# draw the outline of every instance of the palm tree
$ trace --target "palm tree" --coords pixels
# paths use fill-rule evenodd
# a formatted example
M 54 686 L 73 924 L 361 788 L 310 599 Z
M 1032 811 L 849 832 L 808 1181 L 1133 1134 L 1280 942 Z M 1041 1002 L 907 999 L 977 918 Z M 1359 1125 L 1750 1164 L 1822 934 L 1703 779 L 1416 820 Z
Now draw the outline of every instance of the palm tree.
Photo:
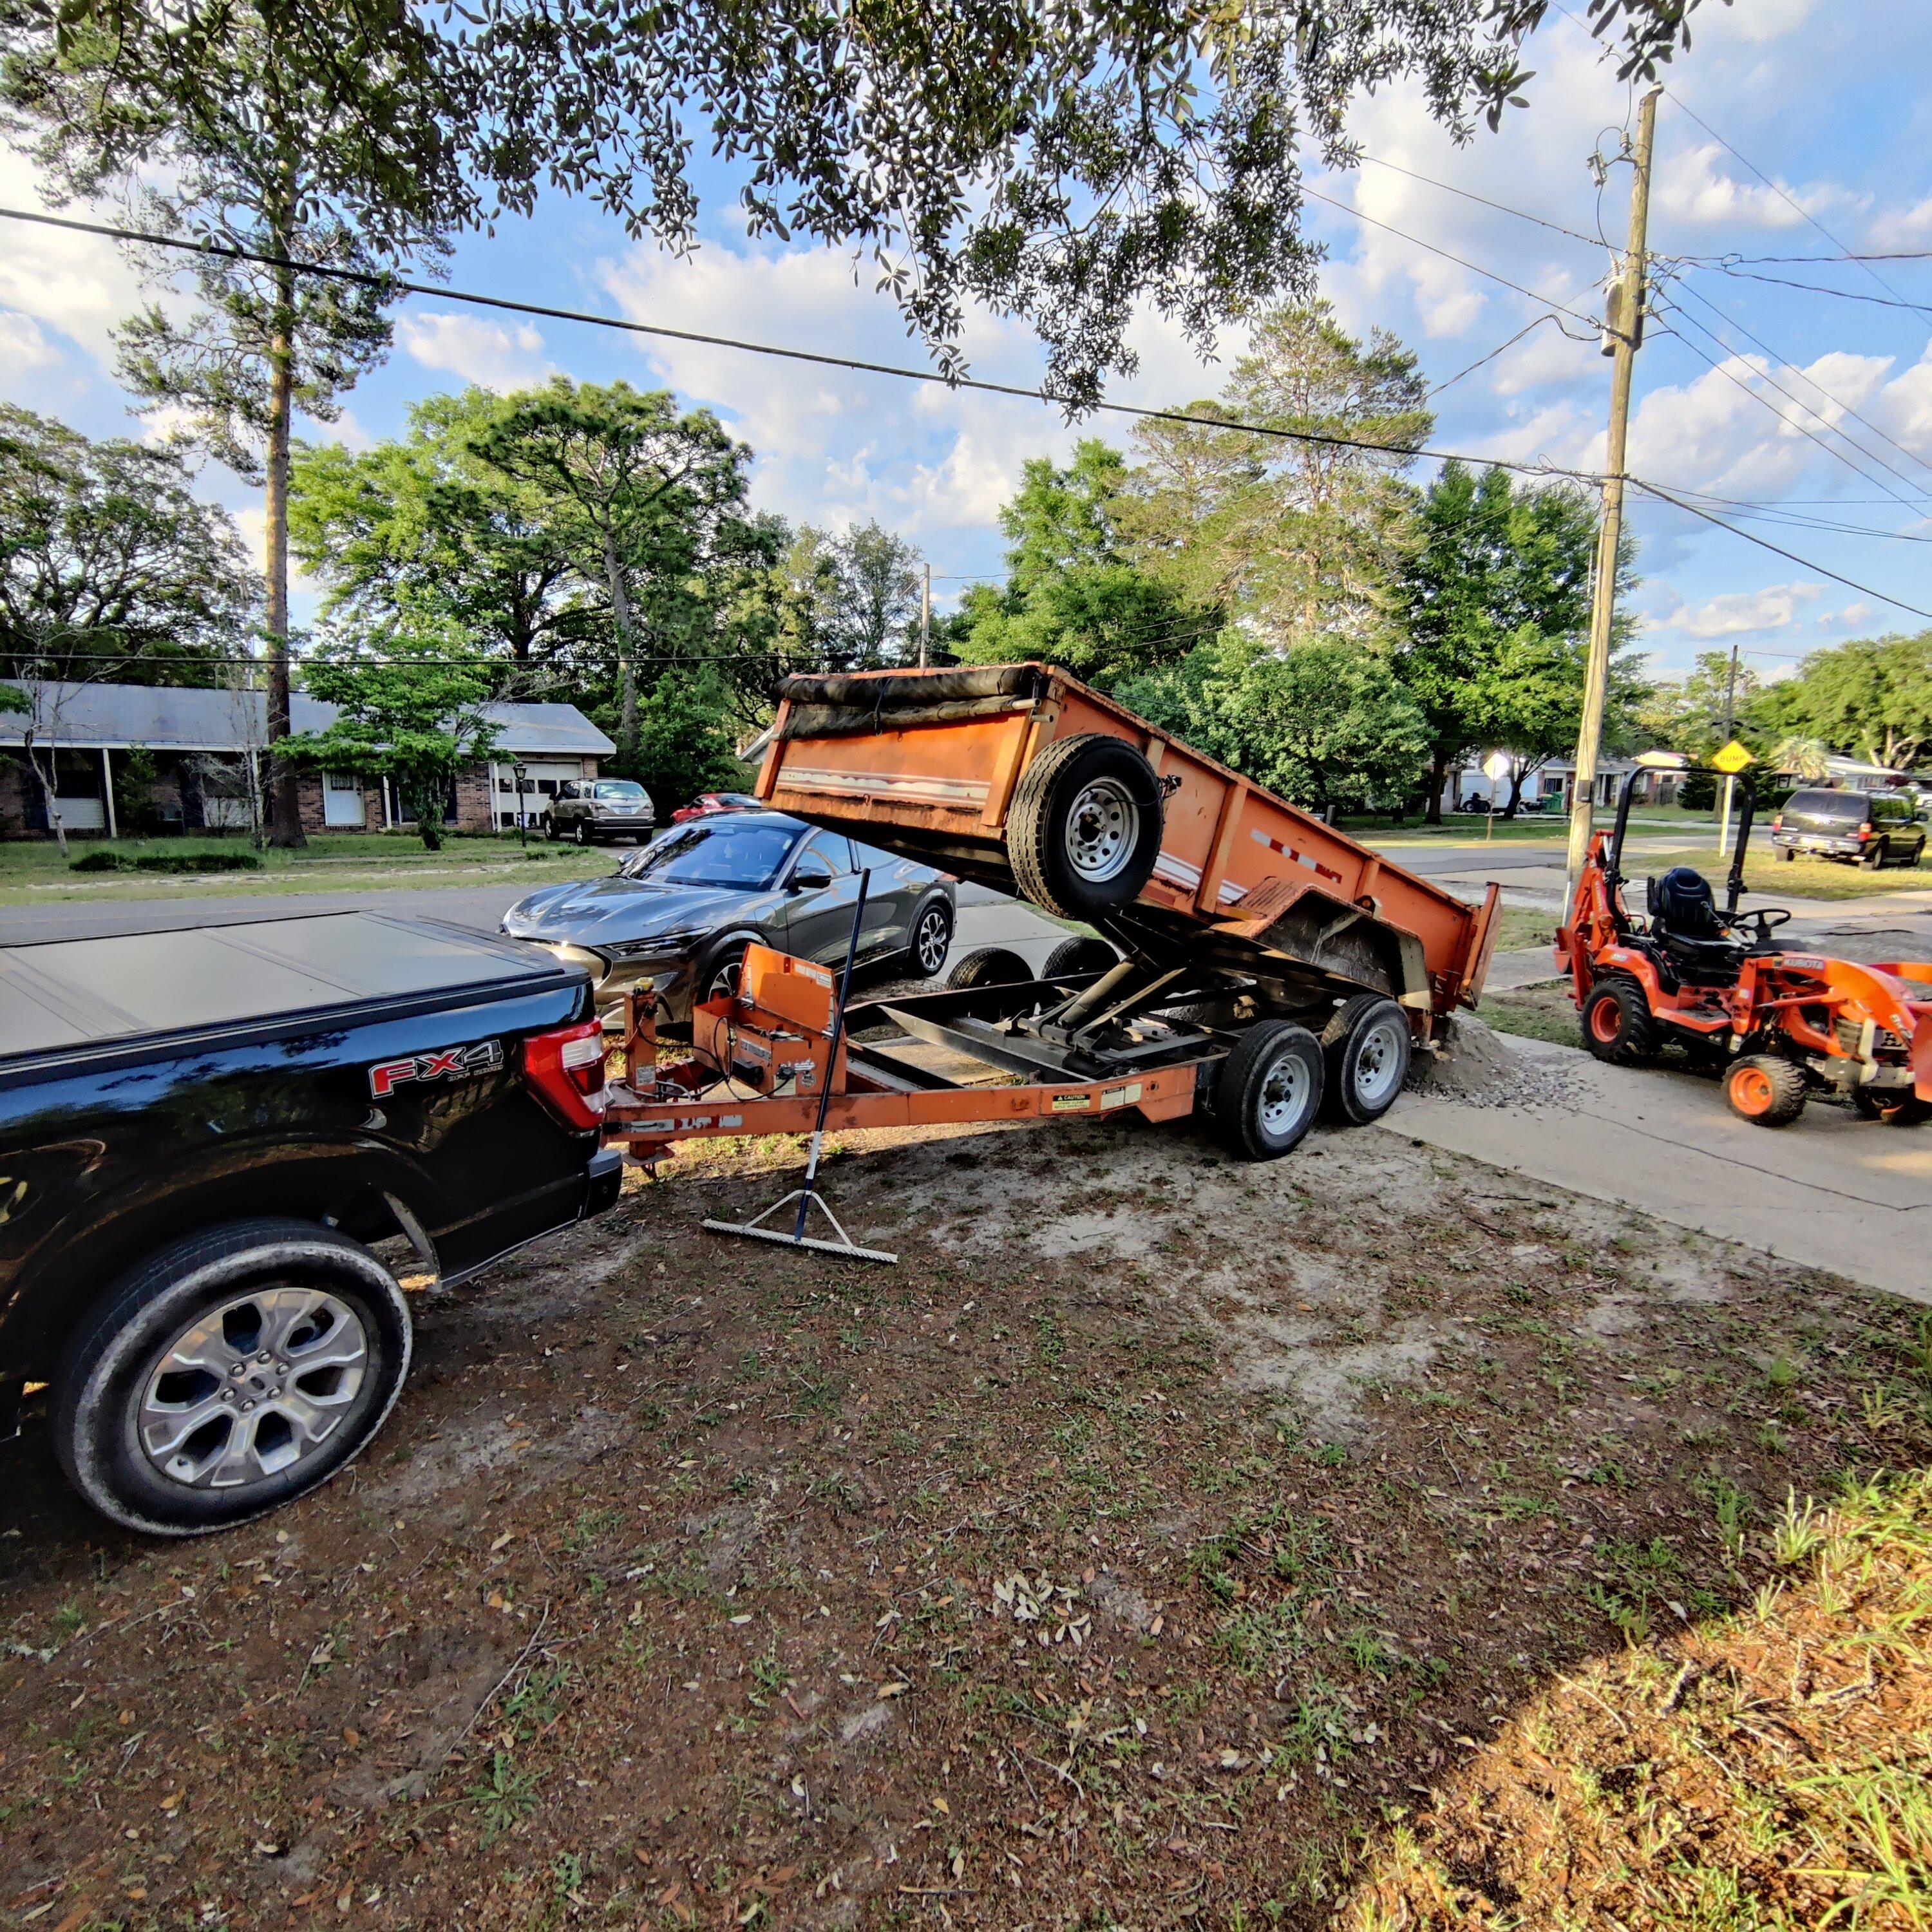
M 1829 777 L 1829 749 L 1823 740 L 1814 737 L 1793 736 L 1782 740 L 1773 749 L 1767 762 L 1779 773 L 1790 775 L 1808 782 L 1820 782 Z

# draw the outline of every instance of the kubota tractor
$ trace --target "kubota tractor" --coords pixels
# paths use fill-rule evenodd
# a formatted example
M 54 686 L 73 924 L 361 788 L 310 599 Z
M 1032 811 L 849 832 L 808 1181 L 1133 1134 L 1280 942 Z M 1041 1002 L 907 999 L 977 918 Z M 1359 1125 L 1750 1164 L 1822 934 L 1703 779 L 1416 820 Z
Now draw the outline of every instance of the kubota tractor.
M 1782 948 L 1773 935 L 1791 916 L 1783 909 L 1738 910 L 1755 801 L 1748 778 L 1739 778 L 1742 808 L 1724 908 L 1717 907 L 1708 881 L 1690 867 L 1674 867 L 1649 880 L 1646 916 L 1632 917 L 1624 904 L 1622 862 L 1630 808 L 1640 766 L 1624 782 L 1612 830 L 1594 833 L 1568 916 L 1557 932 L 1557 962 L 1571 979 L 1587 1048 L 1613 1064 L 1642 1064 L 1668 1043 L 1720 1075 L 1732 1110 L 1756 1124 L 1780 1127 L 1796 1119 L 1814 1094 L 1847 1101 L 1868 1118 L 1906 1126 L 1932 1118 L 1932 961 L 1862 964 Z

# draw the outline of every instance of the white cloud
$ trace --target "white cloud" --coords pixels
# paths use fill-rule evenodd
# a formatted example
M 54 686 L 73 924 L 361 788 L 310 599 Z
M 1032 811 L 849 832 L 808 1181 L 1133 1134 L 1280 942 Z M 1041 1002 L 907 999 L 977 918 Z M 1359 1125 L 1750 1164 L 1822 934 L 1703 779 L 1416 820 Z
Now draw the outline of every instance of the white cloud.
M 554 372 L 554 365 L 544 356 L 544 338 L 536 328 L 526 323 L 506 325 L 484 321 L 467 314 L 420 310 L 400 317 L 397 323 L 397 338 L 406 352 L 422 366 L 500 392 L 533 386 Z
M 1744 172 L 1718 143 L 1708 142 L 1668 154 L 1656 170 L 1653 194 L 1654 212 L 1667 222 L 1696 226 L 1783 230 L 1805 226 L 1807 215 L 1826 220 L 1863 212 L 1870 206 L 1870 196 L 1830 182 L 1798 186 L 1780 180 L 1774 188 Z
M 1652 616 L 1651 622 L 1658 629 L 1677 632 L 1699 641 L 1734 639 L 1786 630 L 1802 622 L 1805 609 L 1822 596 L 1825 586 L 1816 583 L 1799 582 L 1766 586 L 1756 590 L 1720 594 L 1693 605 L 1680 604 L 1666 614 Z
M 38 322 L 29 315 L 0 309 L 0 367 L 16 374 L 56 366 L 62 360 L 59 351 L 49 342 Z

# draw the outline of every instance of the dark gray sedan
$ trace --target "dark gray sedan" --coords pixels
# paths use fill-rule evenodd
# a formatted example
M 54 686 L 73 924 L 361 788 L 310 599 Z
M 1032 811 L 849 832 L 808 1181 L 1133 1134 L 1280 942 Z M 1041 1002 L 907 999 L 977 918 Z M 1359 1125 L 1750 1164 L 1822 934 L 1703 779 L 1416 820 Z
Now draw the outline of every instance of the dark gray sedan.
M 858 953 L 860 962 L 928 979 L 940 972 L 952 941 L 957 908 L 952 880 L 930 867 L 866 847 L 782 813 L 762 811 L 717 814 L 670 828 L 604 878 L 557 885 L 530 895 L 506 914 L 501 928 L 507 935 L 541 944 L 591 970 L 602 1004 L 609 1004 L 640 981 L 656 988 L 660 1024 L 687 1024 L 693 1003 L 734 987 L 746 945 L 754 940 L 824 963 L 843 964 L 862 869 L 871 872 Z

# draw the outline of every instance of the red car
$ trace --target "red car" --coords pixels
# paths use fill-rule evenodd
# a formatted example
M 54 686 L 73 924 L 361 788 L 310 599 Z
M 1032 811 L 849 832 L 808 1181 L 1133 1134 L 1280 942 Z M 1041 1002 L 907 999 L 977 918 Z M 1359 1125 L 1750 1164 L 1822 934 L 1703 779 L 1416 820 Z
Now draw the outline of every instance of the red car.
M 681 823 L 721 812 L 766 809 L 760 800 L 748 794 L 716 792 L 699 794 L 688 805 L 674 812 L 671 816 L 673 823 Z

